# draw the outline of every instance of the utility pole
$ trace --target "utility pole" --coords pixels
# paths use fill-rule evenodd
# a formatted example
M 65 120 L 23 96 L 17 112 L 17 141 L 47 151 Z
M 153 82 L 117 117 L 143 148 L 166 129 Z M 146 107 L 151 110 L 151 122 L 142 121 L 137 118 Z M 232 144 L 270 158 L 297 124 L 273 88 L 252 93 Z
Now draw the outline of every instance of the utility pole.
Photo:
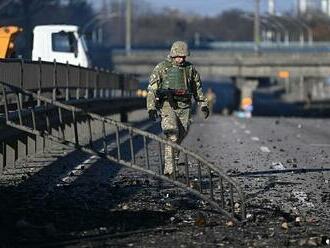
M 131 28 L 132 10 L 132 1 L 130 0 L 126 0 L 126 43 L 125 45 L 126 55 L 129 55 L 131 51 Z
M 260 43 L 260 0 L 255 0 L 255 7 L 254 24 L 254 34 L 255 50 L 258 51 Z

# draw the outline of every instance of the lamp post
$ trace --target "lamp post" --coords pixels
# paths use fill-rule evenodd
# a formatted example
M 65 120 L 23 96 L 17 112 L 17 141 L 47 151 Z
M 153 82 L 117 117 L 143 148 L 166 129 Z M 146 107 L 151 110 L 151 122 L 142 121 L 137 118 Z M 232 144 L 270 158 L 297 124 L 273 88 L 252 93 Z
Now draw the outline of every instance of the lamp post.
M 283 29 L 279 26 L 275 24 L 277 23 L 272 22 L 268 19 L 264 17 L 263 16 L 261 20 L 266 26 L 270 26 L 274 31 L 275 35 L 275 41 L 278 43 L 282 42 L 281 41 L 281 32 Z M 285 36 L 285 31 L 283 33 Z
M 260 0 L 255 0 L 255 6 L 254 23 L 254 34 L 255 50 L 258 51 L 260 43 Z
M 301 32 L 298 32 L 300 43 L 302 45 L 304 45 L 304 31 L 302 27 L 299 22 L 298 23 L 295 19 L 288 17 L 290 16 L 281 16 L 280 18 L 287 22 L 292 24 L 294 26 L 298 27 L 299 30 L 301 30 Z
M 307 33 L 308 37 L 308 44 L 311 45 L 313 44 L 313 31 L 311 27 L 307 25 L 303 19 L 299 18 L 299 20 L 298 20 L 301 25 L 305 28 L 306 28 Z
M 125 47 L 126 55 L 129 55 L 131 51 L 131 28 L 132 10 L 132 1 L 130 0 L 126 0 L 126 38 Z
M 118 17 L 119 15 L 119 14 L 114 12 L 112 13 L 106 14 L 102 12 L 95 15 L 95 16 L 88 21 L 85 25 L 81 27 L 81 33 L 85 33 L 88 28 L 93 25 L 96 27 L 100 26 L 106 22 L 110 19 L 114 17 Z M 100 35 L 103 36 L 102 31 L 98 30 L 97 33 L 99 34 L 97 35 L 99 38 L 98 39 L 100 43 Z M 96 25 L 94 24 L 97 23 Z
M 289 31 L 278 19 L 278 17 L 272 15 L 268 15 L 267 14 L 266 19 L 268 19 L 273 23 L 278 26 L 282 31 L 283 29 L 284 37 L 284 43 L 287 45 L 289 45 L 290 41 L 290 35 Z
M 286 37 L 288 37 L 288 32 L 285 28 L 284 26 L 279 23 L 270 20 L 266 17 L 262 17 L 261 15 L 260 20 L 260 25 L 266 32 L 267 33 L 269 29 L 272 29 L 275 33 L 275 37 L 277 42 L 280 42 L 281 40 L 281 32 L 283 32 L 283 36 Z M 241 16 L 241 17 L 251 21 L 254 21 L 254 17 L 253 15 L 245 14 Z M 288 39 L 284 38 L 284 39 L 288 41 Z

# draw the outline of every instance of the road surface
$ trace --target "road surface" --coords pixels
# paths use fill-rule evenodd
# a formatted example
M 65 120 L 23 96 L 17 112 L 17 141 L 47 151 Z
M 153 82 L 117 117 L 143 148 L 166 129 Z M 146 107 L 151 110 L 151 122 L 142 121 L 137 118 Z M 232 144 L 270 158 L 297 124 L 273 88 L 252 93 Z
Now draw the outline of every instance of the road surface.
M 0 216 L 2 221 L 1 230 L 3 244 L 21 247 L 41 247 L 53 245 L 69 247 L 283 247 L 288 246 L 293 247 L 321 245 L 329 244 L 330 218 L 330 184 L 330 119 L 257 117 L 249 119 L 243 119 L 213 115 L 206 121 L 195 117 L 190 132 L 183 145 L 201 154 L 239 182 L 248 198 L 247 221 L 240 224 L 234 223 L 213 211 L 203 202 L 171 186 L 131 170 L 110 163 L 104 160 L 62 147 L 54 148 L 49 154 L 30 160 L 28 167 L 39 166 L 43 168 L 35 174 L 29 173 L 12 176 L 12 182 L 9 175 L 2 182 Z M 154 132 L 159 132 L 158 123 L 150 127 L 150 123 L 145 127 Z

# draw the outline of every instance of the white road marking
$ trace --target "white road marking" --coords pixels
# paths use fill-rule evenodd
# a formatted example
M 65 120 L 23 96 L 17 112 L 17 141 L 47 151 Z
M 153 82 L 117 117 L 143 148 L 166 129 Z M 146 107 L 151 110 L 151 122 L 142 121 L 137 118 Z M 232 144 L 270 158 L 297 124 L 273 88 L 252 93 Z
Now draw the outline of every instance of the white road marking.
M 255 141 L 259 141 L 260 140 L 259 137 L 251 137 L 251 140 Z
M 64 182 L 65 184 L 66 185 L 70 184 L 73 182 L 77 179 L 79 175 L 83 174 L 86 169 L 87 169 L 99 159 L 99 157 L 95 155 L 93 155 L 89 157 L 81 163 L 76 166 L 70 171 L 61 176 L 60 177 L 59 181 L 61 182 L 56 185 L 57 186 L 63 186 Z M 155 124 L 153 123 L 148 123 L 142 127 L 140 128 L 143 130 L 145 130 Z M 128 134 L 122 137 L 121 138 L 121 142 L 124 142 L 128 140 L 129 139 L 129 135 Z M 103 152 L 104 150 L 104 148 L 103 148 L 98 151 Z M 70 176 L 73 174 L 74 174 L 74 176 Z M 110 146 L 109 149 L 111 149 Z M 84 169 L 81 168 L 83 167 Z
M 72 183 L 77 177 L 83 173 L 82 167 L 84 167 L 84 170 L 87 169 L 99 159 L 97 156 L 94 155 L 85 160 L 83 162 L 76 166 L 63 177 L 60 179 L 61 183 L 59 183 L 55 186 L 63 186 L 63 183 L 67 184 L 65 185 Z M 73 174 L 74 174 L 74 176 L 70 176 Z
M 262 152 L 269 153 L 271 152 L 269 148 L 265 146 L 261 146 L 260 149 Z

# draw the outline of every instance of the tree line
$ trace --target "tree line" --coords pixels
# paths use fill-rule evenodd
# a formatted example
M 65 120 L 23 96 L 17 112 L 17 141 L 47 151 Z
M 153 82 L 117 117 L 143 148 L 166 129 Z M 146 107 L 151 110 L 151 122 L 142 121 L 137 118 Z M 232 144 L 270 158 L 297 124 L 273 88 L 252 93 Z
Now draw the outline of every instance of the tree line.
M 103 1 L 101 8 L 95 10 L 88 0 L 0 0 L 0 13 L 1 21 L 0 26 L 9 25 L 18 25 L 25 30 L 18 41 L 23 49 L 17 51 L 25 57 L 29 57 L 32 45 L 32 29 L 35 25 L 46 24 L 72 24 L 81 26 L 88 39 L 90 49 L 99 65 L 106 66 L 110 63 L 110 50 L 114 48 L 124 48 L 125 42 L 125 1 Z M 168 48 L 174 40 L 186 40 L 192 47 L 201 48 L 213 41 L 253 41 L 253 15 L 238 9 L 229 10 L 212 17 L 203 16 L 196 14 L 189 14 L 173 9 L 154 10 L 145 1 L 133 1 L 132 36 L 132 48 Z M 313 31 L 313 37 L 315 41 L 330 41 L 330 18 L 321 13 L 315 12 L 298 17 L 292 16 L 288 13 L 283 15 L 294 20 L 291 24 L 286 21 L 281 21 L 281 17 L 275 18 L 294 33 L 299 29 L 297 23 L 302 22 Z M 267 25 L 263 25 L 262 30 L 267 29 Z

